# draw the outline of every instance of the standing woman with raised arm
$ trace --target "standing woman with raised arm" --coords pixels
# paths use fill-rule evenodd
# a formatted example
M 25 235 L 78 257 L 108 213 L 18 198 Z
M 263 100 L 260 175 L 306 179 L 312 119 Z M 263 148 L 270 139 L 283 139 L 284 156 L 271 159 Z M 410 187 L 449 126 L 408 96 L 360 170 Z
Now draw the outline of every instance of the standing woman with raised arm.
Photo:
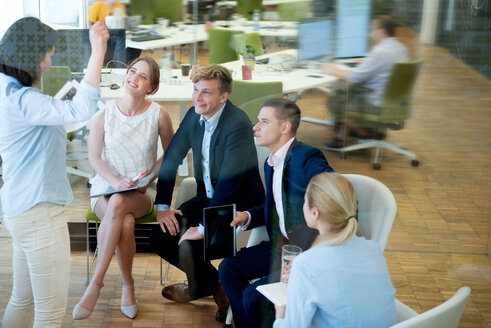
M 67 303 L 70 267 L 70 243 L 66 216 L 63 215 L 64 207 L 74 199 L 65 170 L 66 152 L 66 132 L 63 125 L 89 120 L 97 109 L 101 69 L 109 35 L 104 23 L 96 23 L 90 30 L 90 39 L 92 50 L 85 77 L 73 100 L 55 100 L 32 86 L 51 65 L 51 57 L 55 51 L 57 32 L 33 17 L 19 19 L 7 30 L 0 43 L 0 152 L 3 162 L 3 185 L 0 191 L 0 197 L 5 225 L 11 234 L 13 247 L 13 283 L 12 294 L 4 314 L 2 327 L 61 327 Z
M 154 175 L 152 181 L 157 178 L 163 156 L 157 159 L 157 152 L 159 137 L 163 150 L 166 151 L 174 132 L 169 114 L 166 110 L 145 97 L 156 92 L 159 87 L 160 70 L 158 64 L 151 57 L 140 57 L 129 65 L 123 84 L 123 96 L 115 100 L 107 101 L 105 109 L 98 113 L 91 122 L 91 129 L 88 142 L 90 163 L 98 174 L 91 181 L 91 196 L 105 192 L 111 185 L 115 190 L 131 188 L 137 182 L 132 179 L 144 171 Z M 93 211 L 101 221 L 100 228 L 97 235 L 98 247 L 98 257 L 94 275 L 82 298 L 73 311 L 73 319 L 84 319 L 90 316 L 98 299 L 105 275 L 115 252 L 122 276 L 121 312 L 132 320 L 137 315 L 137 307 L 132 272 L 133 258 L 136 250 L 134 231 L 135 219 L 152 212 L 156 194 L 155 185 L 148 185 L 144 188 L 105 196 L 90 198 Z

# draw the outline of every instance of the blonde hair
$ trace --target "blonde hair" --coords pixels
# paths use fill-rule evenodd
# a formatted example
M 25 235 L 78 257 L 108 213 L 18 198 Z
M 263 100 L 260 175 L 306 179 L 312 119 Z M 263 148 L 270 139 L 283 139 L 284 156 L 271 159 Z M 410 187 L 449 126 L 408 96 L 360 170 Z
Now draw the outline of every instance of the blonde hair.
M 337 173 L 330 173 L 324 172 L 312 178 L 307 188 L 306 193 L 307 204 L 309 208 L 315 207 L 319 210 L 320 219 L 329 224 L 330 229 L 334 236 L 328 238 L 319 236 L 314 243 L 314 247 L 320 243 L 333 245 L 342 243 L 350 239 L 356 234 L 358 226 L 356 218 L 357 208 L 356 194 L 350 182 L 343 176 Z
M 223 66 L 215 64 L 211 64 L 206 66 L 199 69 L 193 77 L 192 82 L 197 83 L 202 80 L 218 80 L 218 88 L 222 94 L 226 92 L 230 94 L 232 91 L 232 82 L 233 80 L 228 69 Z

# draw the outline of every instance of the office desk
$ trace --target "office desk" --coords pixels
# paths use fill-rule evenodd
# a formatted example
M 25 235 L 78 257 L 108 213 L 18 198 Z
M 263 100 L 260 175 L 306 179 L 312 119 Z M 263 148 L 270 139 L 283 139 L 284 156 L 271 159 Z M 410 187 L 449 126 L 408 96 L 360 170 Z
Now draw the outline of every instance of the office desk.
M 280 71 L 271 69 L 268 65 L 262 65 L 256 64 L 256 68 L 252 75 L 252 82 L 264 82 L 281 81 L 283 84 L 283 94 L 299 93 L 305 90 L 331 85 L 339 79 L 331 75 L 319 74 L 319 70 L 311 69 L 303 69 L 297 68 L 287 71 Z M 192 100 L 193 84 L 189 77 L 181 77 L 181 70 L 172 70 L 172 76 L 177 78 L 167 79 L 161 78 L 159 90 L 153 95 L 147 97 L 154 101 L 177 101 L 181 103 L 181 116 L 187 110 L 186 106 L 186 102 Z M 114 99 L 122 96 L 123 91 L 122 88 L 115 90 L 109 88 L 109 84 L 116 83 L 121 85 L 125 73 L 125 69 L 112 69 L 110 74 L 103 74 L 101 86 L 101 96 L 102 100 Z M 236 80 L 242 80 L 241 67 L 239 60 L 222 64 L 232 71 L 232 77 Z M 281 52 L 258 56 L 257 59 L 267 58 L 275 54 L 282 53 L 290 54 L 296 56 L 297 50 L 287 50 Z M 162 72 L 160 76 L 166 76 Z
M 127 36 L 126 41 L 126 47 L 144 50 L 148 50 L 190 44 L 197 42 L 207 41 L 208 37 L 204 24 L 188 25 L 179 22 L 177 26 L 164 28 L 166 30 L 161 30 L 159 26 L 152 26 L 154 30 L 166 36 L 164 39 L 138 42 L 131 40 L 131 36 Z M 297 23 L 296 22 L 260 21 L 259 24 L 259 31 L 257 31 L 261 36 L 270 37 L 297 37 L 298 33 Z M 253 21 L 216 21 L 212 27 L 218 28 L 244 31 L 246 33 L 250 33 L 254 31 Z

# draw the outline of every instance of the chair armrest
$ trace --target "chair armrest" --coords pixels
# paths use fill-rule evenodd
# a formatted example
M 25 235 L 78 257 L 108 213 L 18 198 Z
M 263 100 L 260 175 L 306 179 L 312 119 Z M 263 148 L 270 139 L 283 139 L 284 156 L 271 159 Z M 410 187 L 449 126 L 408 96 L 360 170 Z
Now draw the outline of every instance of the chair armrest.
M 396 313 L 396 322 L 398 323 L 409 319 L 418 315 L 418 313 L 400 301 L 396 299 L 395 301 Z

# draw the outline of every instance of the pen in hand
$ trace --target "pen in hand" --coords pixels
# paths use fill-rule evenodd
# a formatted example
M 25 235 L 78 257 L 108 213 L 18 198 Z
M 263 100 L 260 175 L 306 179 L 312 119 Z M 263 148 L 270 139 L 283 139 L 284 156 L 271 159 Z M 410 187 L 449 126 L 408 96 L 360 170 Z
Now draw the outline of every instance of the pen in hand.
M 146 170 L 142 172 L 136 176 L 131 179 L 132 182 L 136 182 L 137 181 L 146 175 L 149 172 Z

